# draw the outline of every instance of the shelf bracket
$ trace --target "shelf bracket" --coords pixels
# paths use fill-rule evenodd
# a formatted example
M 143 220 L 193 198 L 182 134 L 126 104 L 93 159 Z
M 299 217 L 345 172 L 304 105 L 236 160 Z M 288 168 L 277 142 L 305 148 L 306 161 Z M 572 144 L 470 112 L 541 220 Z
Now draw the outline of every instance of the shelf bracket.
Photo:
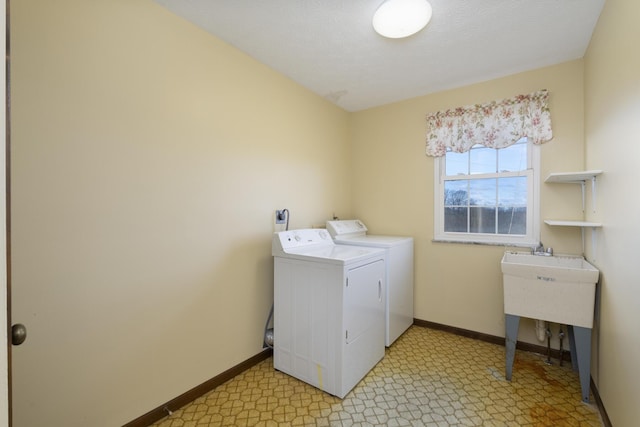
M 594 214 L 596 210 L 596 176 L 591 177 L 592 185 L 592 210 Z M 583 186 L 583 204 L 584 202 L 584 184 Z M 583 209 L 584 211 L 584 207 L 583 205 Z
M 591 241 L 592 249 L 591 249 L 594 255 L 593 259 L 591 260 L 595 262 L 595 255 L 597 252 L 597 227 L 594 226 L 590 228 L 591 230 Z M 586 260 L 585 235 L 585 228 L 587 227 L 581 227 L 582 247 L 582 255 Z
M 595 213 L 596 211 L 596 201 L 597 191 L 596 180 L 596 176 L 590 177 L 591 183 L 591 191 L 592 197 L 591 204 L 592 212 Z M 585 212 L 586 196 L 586 179 L 579 182 L 581 184 L 582 200 L 582 209 L 583 213 Z

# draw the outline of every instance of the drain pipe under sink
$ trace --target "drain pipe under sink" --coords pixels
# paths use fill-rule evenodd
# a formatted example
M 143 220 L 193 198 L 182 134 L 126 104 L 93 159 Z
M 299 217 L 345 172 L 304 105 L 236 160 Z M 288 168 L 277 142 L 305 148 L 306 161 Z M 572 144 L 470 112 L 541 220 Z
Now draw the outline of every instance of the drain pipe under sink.
M 548 365 L 552 365 L 551 356 L 551 342 L 550 344 L 552 334 L 550 328 L 548 327 L 546 331 L 547 339 L 547 359 L 545 363 Z
M 540 342 L 544 342 L 547 336 L 547 322 L 543 320 L 540 320 L 536 319 L 535 322 L 535 326 L 537 338 Z

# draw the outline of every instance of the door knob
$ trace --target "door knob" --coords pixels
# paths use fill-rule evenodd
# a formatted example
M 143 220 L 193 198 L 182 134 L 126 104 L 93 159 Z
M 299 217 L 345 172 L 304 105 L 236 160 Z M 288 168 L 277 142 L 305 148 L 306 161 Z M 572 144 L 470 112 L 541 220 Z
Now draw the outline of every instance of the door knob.
M 21 344 L 26 340 L 27 336 L 27 331 L 26 327 L 22 324 L 17 323 L 19 324 L 14 324 L 12 327 L 12 344 L 17 346 Z

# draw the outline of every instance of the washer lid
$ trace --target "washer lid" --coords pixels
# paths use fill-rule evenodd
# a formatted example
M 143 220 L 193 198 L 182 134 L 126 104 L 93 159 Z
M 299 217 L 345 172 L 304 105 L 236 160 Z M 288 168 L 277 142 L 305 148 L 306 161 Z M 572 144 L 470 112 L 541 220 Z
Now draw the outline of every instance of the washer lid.
M 370 258 L 381 259 L 385 254 L 384 249 L 362 246 L 340 245 L 333 245 L 335 246 L 301 248 L 293 249 L 288 251 L 281 256 L 289 258 L 341 264 L 343 265 L 365 261 Z
M 369 247 L 345 245 L 335 245 L 333 241 L 325 229 L 302 229 L 275 233 L 272 242 L 272 256 L 341 264 L 343 265 L 355 262 L 359 262 L 371 258 L 380 258 L 385 256 L 385 251 L 382 249 Z

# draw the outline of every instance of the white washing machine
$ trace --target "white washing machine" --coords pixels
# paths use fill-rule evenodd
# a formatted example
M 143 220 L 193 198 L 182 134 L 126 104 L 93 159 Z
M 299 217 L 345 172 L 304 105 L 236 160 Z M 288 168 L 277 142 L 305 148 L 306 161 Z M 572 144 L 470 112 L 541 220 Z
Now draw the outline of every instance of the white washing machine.
M 389 346 L 413 324 L 413 291 L 414 287 L 413 272 L 413 237 L 371 235 L 367 234 L 367 228 L 360 220 L 336 220 L 327 222 L 327 229 L 337 244 L 355 245 L 368 247 L 383 248 L 387 251 L 387 270 L 386 274 L 387 290 L 385 305 L 385 345 Z
M 323 229 L 303 229 L 275 233 L 272 242 L 274 261 L 274 367 L 279 370 L 340 398 L 346 395 L 384 356 L 384 308 L 386 252 L 381 249 L 342 245 L 335 245 L 327 231 Z

